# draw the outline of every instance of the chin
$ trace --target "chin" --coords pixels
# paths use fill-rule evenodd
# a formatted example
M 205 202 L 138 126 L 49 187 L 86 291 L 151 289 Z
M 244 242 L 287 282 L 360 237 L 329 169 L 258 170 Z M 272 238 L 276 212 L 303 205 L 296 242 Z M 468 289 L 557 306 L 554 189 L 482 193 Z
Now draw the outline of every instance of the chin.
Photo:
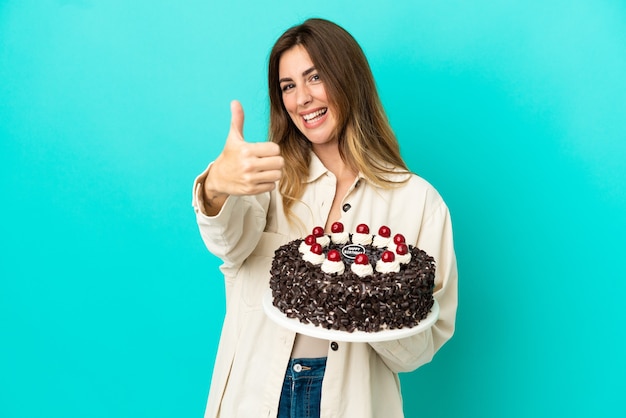
M 338 141 L 335 140 L 330 137 L 326 137 L 322 138 L 318 137 L 306 137 L 313 146 L 314 147 L 318 146 L 319 147 L 330 145 L 337 144 Z

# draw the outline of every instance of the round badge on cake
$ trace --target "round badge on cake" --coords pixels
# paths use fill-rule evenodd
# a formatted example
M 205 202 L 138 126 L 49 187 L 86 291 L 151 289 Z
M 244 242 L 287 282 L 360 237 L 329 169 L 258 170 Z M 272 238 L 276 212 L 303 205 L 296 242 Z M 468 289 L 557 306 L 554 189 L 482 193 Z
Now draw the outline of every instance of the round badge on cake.
M 315 227 L 307 237 L 290 242 L 276 249 L 270 273 L 271 304 L 288 318 L 323 329 L 351 333 L 375 333 L 384 331 L 409 329 L 415 327 L 430 314 L 435 303 L 433 297 L 435 270 L 435 260 L 424 251 L 406 243 L 401 233 L 393 234 L 387 226 L 381 226 L 376 234 L 371 234 L 368 224 L 359 224 L 352 234 L 347 233 L 341 223 L 337 222 L 332 225 L 330 234 L 326 235 L 321 227 Z

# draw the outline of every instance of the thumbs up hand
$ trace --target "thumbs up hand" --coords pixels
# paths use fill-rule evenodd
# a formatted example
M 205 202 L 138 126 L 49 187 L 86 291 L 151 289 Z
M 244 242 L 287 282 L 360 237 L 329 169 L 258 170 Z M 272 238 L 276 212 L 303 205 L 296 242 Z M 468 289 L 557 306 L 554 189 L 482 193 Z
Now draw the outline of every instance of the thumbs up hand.
M 222 152 L 214 162 L 204 183 L 205 195 L 209 200 L 217 198 L 223 202 L 228 195 L 252 195 L 262 193 L 274 189 L 276 183 L 281 177 L 284 163 L 278 144 L 270 142 L 250 143 L 246 142 L 243 136 L 244 113 L 241 104 L 237 101 L 231 101 L 231 126 Z

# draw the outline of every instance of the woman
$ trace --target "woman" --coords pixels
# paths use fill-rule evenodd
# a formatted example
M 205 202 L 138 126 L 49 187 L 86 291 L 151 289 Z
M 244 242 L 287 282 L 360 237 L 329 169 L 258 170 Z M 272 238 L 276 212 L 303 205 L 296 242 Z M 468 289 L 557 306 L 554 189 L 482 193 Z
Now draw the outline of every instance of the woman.
M 243 110 L 238 102 L 231 103 L 231 127 L 223 151 L 195 181 L 193 202 L 201 235 L 209 250 L 223 261 L 220 268 L 225 277 L 227 306 L 205 417 L 314 417 L 403 417 L 398 373 L 411 371 L 430 361 L 435 353 L 453 335 L 457 301 L 457 274 L 449 211 L 437 191 L 423 179 L 409 172 L 401 157 L 397 141 L 386 119 L 367 60 L 357 42 L 343 28 L 323 19 L 311 19 L 286 31 L 276 42 L 269 57 L 270 143 L 246 143 L 243 137 Z M 268 286 L 270 264 L 276 247 L 305 235 L 316 225 L 325 225 L 327 232 L 334 221 L 341 221 L 349 232 L 358 224 L 385 225 L 404 234 L 407 241 L 433 255 L 437 264 L 435 296 L 440 306 L 440 320 L 426 332 L 396 341 L 369 343 L 347 343 L 321 340 L 294 333 L 272 323 L 263 313 L 261 299 Z

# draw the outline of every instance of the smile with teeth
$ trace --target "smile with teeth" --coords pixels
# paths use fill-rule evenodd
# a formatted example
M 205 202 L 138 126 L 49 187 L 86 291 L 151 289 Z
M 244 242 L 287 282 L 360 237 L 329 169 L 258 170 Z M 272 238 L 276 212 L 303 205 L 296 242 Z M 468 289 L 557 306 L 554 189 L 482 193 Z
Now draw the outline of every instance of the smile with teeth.
M 324 108 L 308 114 L 304 115 L 302 115 L 303 119 L 307 122 L 312 122 L 322 117 L 326 113 L 328 109 Z

